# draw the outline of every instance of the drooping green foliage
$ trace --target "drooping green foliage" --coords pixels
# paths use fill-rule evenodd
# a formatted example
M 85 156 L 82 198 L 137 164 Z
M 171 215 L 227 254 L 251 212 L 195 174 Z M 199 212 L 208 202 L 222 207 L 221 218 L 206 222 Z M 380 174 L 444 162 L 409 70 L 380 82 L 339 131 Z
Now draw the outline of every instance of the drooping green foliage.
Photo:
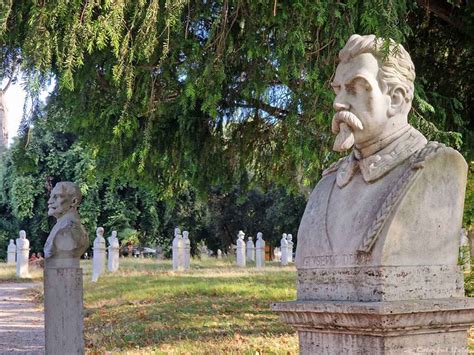
M 281 231 L 295 233 L 304 205 L 304 197 L 289 195 L 281 189 L 272 189 L 265 193 L 259 190 L 243 191 L 237 187 L 229 193 L 214 188 L 207 203 L 197 198 L 195 189 L 189 188 L 177 194 L 175 200 L 167 200 L 151 189 L 127 182 L 126 178 L 112 182 L 110 178 L 99 176 L 92 151 L 82 147 L 76 137 L 66 133 L 59 127 L 52 128 L 47 120 L 55 106 L 51 105 L 44 118 L 36 120 L 26 143 L 18 139 L 0 161 L 0 214 L 0 258 L 4 256 L 9 239 L 17 237 L 19 229 L 25 229 L 30 240 L 33 253 L 40 251 L 55 220 L 47 218 L 47 201 L 52 188 L 56 182 L 67 180 L 77 182 L 83 194 L 83 199 L 79 212 L 88 232 L 91 245 L 98 226 L 103 226 L 108 234 L 113 230 L 117 231 L 122 245 L 129 244 L 145 246 L 160 246 L 166 250 L 171 244 L 174 228 L 178 226 L 189 231 L 194 253 L 198 242 L 205 242 L 211 250 L 228 250 L 235 238 L 239 229 L 244 229 L 252 237 L 259 231 L 264 232 L 268 244 L 277 246 Z
M 372 33 L 401 40 L 411 33 L 406 21 L 408 7 L 404 1 L 381 0 L 369 3 L 352 0 L 344 3 L 300 0 L 284 3 L 269 1 L 149 1 L 84 1 L 20 2 L 12 5 L 4 37 L 9 46 L 21 48 L 25 67 L 34 68 L 43 73 L 53 72 L 59 79 L 58 99 L 63 110 L 58 120 L 65 121 L 98 155 L 100 164 L 115 176 L 126 174 L 131 178 L 150 182 L 170 195 L 190 181 L 204 189 L 214 183 L 226 183 L 230 186 L 251 169 L 249 182 L 267 185 L 271 182 L 284 183 L 290 190 L 312 185 L 318 179 L 322 167 L 335 158 L 330 150 L 328 124 L 330 120 L 332 96 L 329 83 L 335 68 L 337 52 L 352 33 Z
M 453 9 L 451 24 L 421 9 L 411 13 L 411 24 L 415 35 L 408 37 L 407 46 L 414 61 L 417 72 L 417 103 L 413 111 L 414 122 L 420 117 L 424 117 L 423 128 L 433 139 L 446 142 L 462 151 L 468 160 L 474 159 L 474 122 L 471 118 L 474 114 L 474 98 L 472 94 L 474 87 L 474 6 L 472 3 L 467 9 Z
M 53 221 L 47 218 L 47 201 L 53 185 L 59 181 L 75 181 L 79 186 L 83 194 L 83 201 L 80 208 L 81 219 L 87 230 L 91 241 L 95 236 L 95 229 L 100 225 L 106 226 L 108 233 L 112 229 L 117 229 L 120 238 L 125 229 L 139 230 L 144 243 L 146 234 L 154 236 L 158 229 L 159 224 L 156 211 L 157 200 L 152 193 L 125 183 L 113 185 L 98 176 L 95 160 L 91 151 L 82 147 L 74 136 L 66 133 L 58 127 L 53 130 L 45 119 L 36 119 L 35 127 L 31 130 L 27 143 L 18 139 L 3 157 L 0 165 L 2 194 L 0 194 L 0 248 L 3 253 L 9 238 L 16 238 L 19 229 L 24 229 L 27 233 L 33 251 L 41 251 Z
M 0 219 L 0 230 L 32 229 L 29 233 L 44 237 L 49 225 L 40 211 L 46 211 L 48 189 L 55 180 L 75 180 L 86 195 L 81 212 L 92 238 L 96 224 L 126 230 L 126 235 L 150 243 L 170 238 L 175 225 L 185 226 L 197 240 L 206 239 L 213 247 L 228 246 L 238 228 L 254 235 L 260 228 L 268 239 L 294 228 L 300 209 L 283 219 L 284 210 L 293 208 L 319 179 L 322 169 L 339 157 L 331 149 L 330 125 L 333 95 L 329 84 L 337 64 L 337 53 L 352 33 L 390 37 L 404 44 L 415 62 L 417 74 L 414 108 L 410 121 L 431 139 L 439 140 L 461 150 L 469 160 L 473 155 L 473 62 L 474 4 L 442 3 L 450 9 L 448 22 L 429 9 L 404 0 L 348 1 L 324 1 L 296 0 L 290 2 L 229 0 L 203 1 L 144 0 L 130 1 L 92 0 L 56 0 L 52 1 L 7 1 L 0 5 L 1 77 L 8 78 L 20 62 L 31 104 L 26 112 L 21 130 L 22 137 L 6 158 L 1 173 L 3 186 L 0 212 L 16 220 Z M 54 98 L 43 108 L 38 93 L 55 77 Z M 281 186 L 296 195 L 287 195 L 280 191 Z

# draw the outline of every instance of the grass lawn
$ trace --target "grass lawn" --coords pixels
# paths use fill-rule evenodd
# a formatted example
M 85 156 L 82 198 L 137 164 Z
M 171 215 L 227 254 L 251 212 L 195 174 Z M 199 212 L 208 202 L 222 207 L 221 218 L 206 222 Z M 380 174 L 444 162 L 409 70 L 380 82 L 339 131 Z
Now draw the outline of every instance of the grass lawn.
M 187 272 L 171 272 L 171 261 L 159 261 L 148 259 L 120 259 L 120 270 L 115 274 L 105 273 L 96 284 L 91 282 L 91 261 L 81 261 L 84 272 L 85 336 L 87 354 L 298 354 L 298 339 L 295 331 L 280 321 L 277 314 L 270 310 L 270 303 L 277 301 L 294 300 L 296 296 L 296 270 L 294 266 L 282 267 L 275 263 L 267 263 L 266 269 L 258 271 L 253 267 L 238 269 L 232 259 L 193 261 L 191 270 Z M 32 270 L 32 279 L 20 280 L 15 277 L 15 267 L 0 263 L 0 281 L 42 281 L 42 270 Z M 474 298 L 474 272 L 465 277 L 466 295 Z M 469 350 L 474 352 L 474 326 L 469 341 Z M 38 294 L 37 300 L 42 301 L 42 295 Z
M 16 277 L 16 265 L 9 265 L 0 261 L 0 282 L 24 282 L 41 281 L 43 278 L 43 270 L 40 268 L 29 268 L 29 271 L 31 278 L 23 278 L 21 279 Z
M 219 260 L 194 261 L 190 272 L 171 272 L 171 261 L 159 261 L 147 259 L 120 259 L 120 270 L 114 274 L 107 273 L 96 283 L 92 283 L 90 262 L 83 263 L 84 271 L 85 333 L 86 345 L 89 354 L 110 352 L 118 354 L 298 354 L 298 339 L 295 331 L 280 321 L 277 314 L 270 310 L 270 303 L 275 301 L 294 300 L 296 296 L 296 269 L 292 266 L 284 267 L 271 263 L 261 272 L 252 267 L 240 270 L 229 260 Z

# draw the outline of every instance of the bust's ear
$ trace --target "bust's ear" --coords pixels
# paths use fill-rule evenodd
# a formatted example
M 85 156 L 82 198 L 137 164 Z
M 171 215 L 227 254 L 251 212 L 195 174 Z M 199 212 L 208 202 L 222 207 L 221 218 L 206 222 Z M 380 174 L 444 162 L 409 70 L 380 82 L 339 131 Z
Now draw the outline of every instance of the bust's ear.
M 403 112 L 404 107 L 407 101 L 407 94 L 404 88 L 400 86 L 396 86 L 392 91 L 390 97 L 390 105 L 388 109 L 388 117 L 392 117 L 398 113 Z
M 78 205 L 79 200 L 78 199 L 77 197 L 73 197 L 71 201 L 71 207 L 77 207 Z

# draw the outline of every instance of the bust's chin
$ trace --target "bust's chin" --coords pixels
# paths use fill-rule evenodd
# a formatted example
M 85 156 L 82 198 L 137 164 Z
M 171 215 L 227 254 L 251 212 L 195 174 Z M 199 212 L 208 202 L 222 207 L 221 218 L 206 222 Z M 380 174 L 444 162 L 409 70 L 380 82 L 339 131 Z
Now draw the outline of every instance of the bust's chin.
M 63 212 L 56 210 L 58 209 L 49 209 L 48 212 L 48 216 L 51 216 L 57 219 L 58 219 L 64 215 L 66 213 L 61 213 Z

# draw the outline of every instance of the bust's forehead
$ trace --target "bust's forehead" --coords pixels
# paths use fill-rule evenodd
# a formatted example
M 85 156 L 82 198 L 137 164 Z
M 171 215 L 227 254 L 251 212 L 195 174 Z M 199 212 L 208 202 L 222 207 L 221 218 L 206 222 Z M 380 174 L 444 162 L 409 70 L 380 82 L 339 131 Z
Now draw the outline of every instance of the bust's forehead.
M 65 189 L 64 185 L 60 184 L 56 184 L 51 192 L 51 194 L 60 194 L 65 193 Z
M 378 74 L 379 66 L 377 59 L 373 55 L 369 53 L 360 54 L 346 62 L 343 62 L 338 65 L 333 82 L 336 85 L 341 85 L 353 79 L 354 77 L 359 76 L 376 79 Z

